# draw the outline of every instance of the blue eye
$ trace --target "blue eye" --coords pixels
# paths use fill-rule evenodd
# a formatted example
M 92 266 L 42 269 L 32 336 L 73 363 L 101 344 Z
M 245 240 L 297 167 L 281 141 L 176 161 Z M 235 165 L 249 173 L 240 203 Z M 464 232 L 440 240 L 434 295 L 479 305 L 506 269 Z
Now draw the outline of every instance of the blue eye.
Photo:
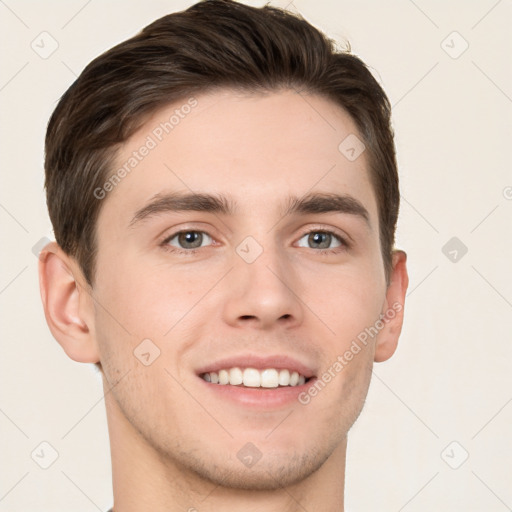
M 183 230 L 172 234 L 161 242 L 161 246 L 167 250 L 180 253 L 187 255 L 193 255 L 200 249 L 212 245 L 213 241 L 212 237 L 203 231 L 197 230 Z M 333 254 L 350 248 L 349 244 L 340 236 L 330 231 L 316 229 L 306 233 L 299 239 L 298 246 L 316 250 L 315 252 L 322 254 Z
M 300 240 L 301 240 L 307 237 L 306 245 L 298 245 L 301 247 L 307 247 L 315 249 L 321 249 L 321 250 L 337 248 L 343 245 L 347 245 L 342 238 L 332 232 L 319 230 L 314 230 L 316 231 L 311 231 L 303 235 Z M 334 241 L 335 245 L 331 246 Z
M 165 245 L 170 245 L 179 249 L 184 250 L 191 250 L 196 249 L 202 247 L 203 241 L 208 238 L 211 244 L 212 239 L 206 232 L 200 231 L 188 230 L 190 231 L 181 231 L 172 235 L 166 239 L 163 243 Z

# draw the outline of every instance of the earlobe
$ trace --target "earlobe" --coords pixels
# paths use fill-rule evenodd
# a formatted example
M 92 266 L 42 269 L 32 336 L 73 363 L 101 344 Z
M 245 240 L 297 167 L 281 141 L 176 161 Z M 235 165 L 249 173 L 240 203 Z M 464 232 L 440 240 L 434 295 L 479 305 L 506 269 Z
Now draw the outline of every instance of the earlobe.
M 39 280 L 41 297 L 47 323 L 53 335 L 70 358 L 79 362 L 99 362 L 99 357 L 96 342 L 94 338 L 92 300 L 85 288 L 80 270 L 74 262 L 55 242 L 51 242 L 41 252 L 39 258 Z
M 379 333 L 375 349 L 374 362 L 380 362 L 385 361 L 391 357 L 396 350 L 403 323 L 405 297 L 409 280 L 406 265 L 407 256 L 405 252 L 400 250 L 394 250 L 392 257 L 392 266 L 393 268 L 389 286 L 386 292 L 385 308 L 382 313 L 384 325 L 383 329 Z

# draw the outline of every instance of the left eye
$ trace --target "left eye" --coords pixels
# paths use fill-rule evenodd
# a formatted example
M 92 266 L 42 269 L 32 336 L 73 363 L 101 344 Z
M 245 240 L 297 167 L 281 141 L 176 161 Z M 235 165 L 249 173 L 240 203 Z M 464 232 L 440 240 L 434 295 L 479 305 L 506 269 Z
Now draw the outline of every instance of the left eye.
M 213 238 L 205 232 L 201 231 L 188 230 L 190 231 L 180 231 L 169 237 L 163 242 L 166 245 L 174 247 L 179 250 L 193 250 L 212 244 Z M 299 241 L 298 246 L 316 249 L 325 250 L 333 249 L 341 246 L 346 245 L 344 241 L 340 236 L 328 231 L 312 231 L 303 235 Z M 305 245 L 300 241 L 305 240 Z
M 206 238 L 211 244 L 212 239 L 209 235 L 204 232 L 200 231 L 184 231 L 177 233 L 166 240 L 165 243 L 180 249 L 195 249 L 201 247 L 203 242 Z M 174 244 L 173 241 L 177 241 Z
M 324 231 L 312 231 L 306 234 L 299 240 L 302 240 L 307 237 L 307 241 L 306 243 L 311 245 L 298 245 L 301 247 L 305 247 L 321 249 L 327 249 L 342 246 L 342 239 L 338 236 L 332 233 Z M 335 242 L 335 245 L 331 247 L 331 242 Z

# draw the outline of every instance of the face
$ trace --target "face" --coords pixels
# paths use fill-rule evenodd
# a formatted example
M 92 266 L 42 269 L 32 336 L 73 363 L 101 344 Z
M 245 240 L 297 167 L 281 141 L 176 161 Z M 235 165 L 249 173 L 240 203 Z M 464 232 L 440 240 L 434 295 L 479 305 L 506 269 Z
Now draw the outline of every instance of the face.
M 270 489 L 292 484 L 311 474 L 343 445 L 347 432 L 359 414 L 367 392 L 378 335 L 361 344 L 349 362 L 342 357 L 387 308 L 384 268 L 380 250 L 377 205 L 369 178 L 365 151 L 357 159 L 349 158 L 338 147 L 347 136 L 358 136 L 356 126 L 344 111 L 325 99 L 286 91 L 264 95 L 217 91 L 161 110 L 121 148 L 117 156 L 118 181 L 107 185 L 97 229 L 98 251 L 94 290 L 95 305 L 94 330 L 106 381 L 112 387 L 107 407 L 136 436 L 168 463 L 217 483 L 246 489 Z M 294 386 L 286 385 L 287 370 L 296 371 L 309 380 Z M 232 377 L 234 385 L 213 383 L 219 375 Z

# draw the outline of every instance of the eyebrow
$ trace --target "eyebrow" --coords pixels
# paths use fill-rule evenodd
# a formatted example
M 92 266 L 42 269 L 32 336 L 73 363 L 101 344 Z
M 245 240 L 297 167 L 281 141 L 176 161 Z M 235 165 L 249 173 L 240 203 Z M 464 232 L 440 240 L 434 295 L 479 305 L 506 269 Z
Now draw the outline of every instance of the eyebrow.
M 169 212 L 193 211 L 234 216 L 238 210 L 236 202 L 224 195 L 220 194 L 194 193 L 177 193 L 157 194 L 144 206 L 136 212 L 129 225 L 131 227 L 150 217 Z M 334 213 L 350 214 L 360 218 L 371 228 L 368 211 L 359 200 L 347 194 L 321 193 L 309 193 L 302 197 L 289 196 L 281 213 L 282 217 L 297 214 L 311 214 Z

